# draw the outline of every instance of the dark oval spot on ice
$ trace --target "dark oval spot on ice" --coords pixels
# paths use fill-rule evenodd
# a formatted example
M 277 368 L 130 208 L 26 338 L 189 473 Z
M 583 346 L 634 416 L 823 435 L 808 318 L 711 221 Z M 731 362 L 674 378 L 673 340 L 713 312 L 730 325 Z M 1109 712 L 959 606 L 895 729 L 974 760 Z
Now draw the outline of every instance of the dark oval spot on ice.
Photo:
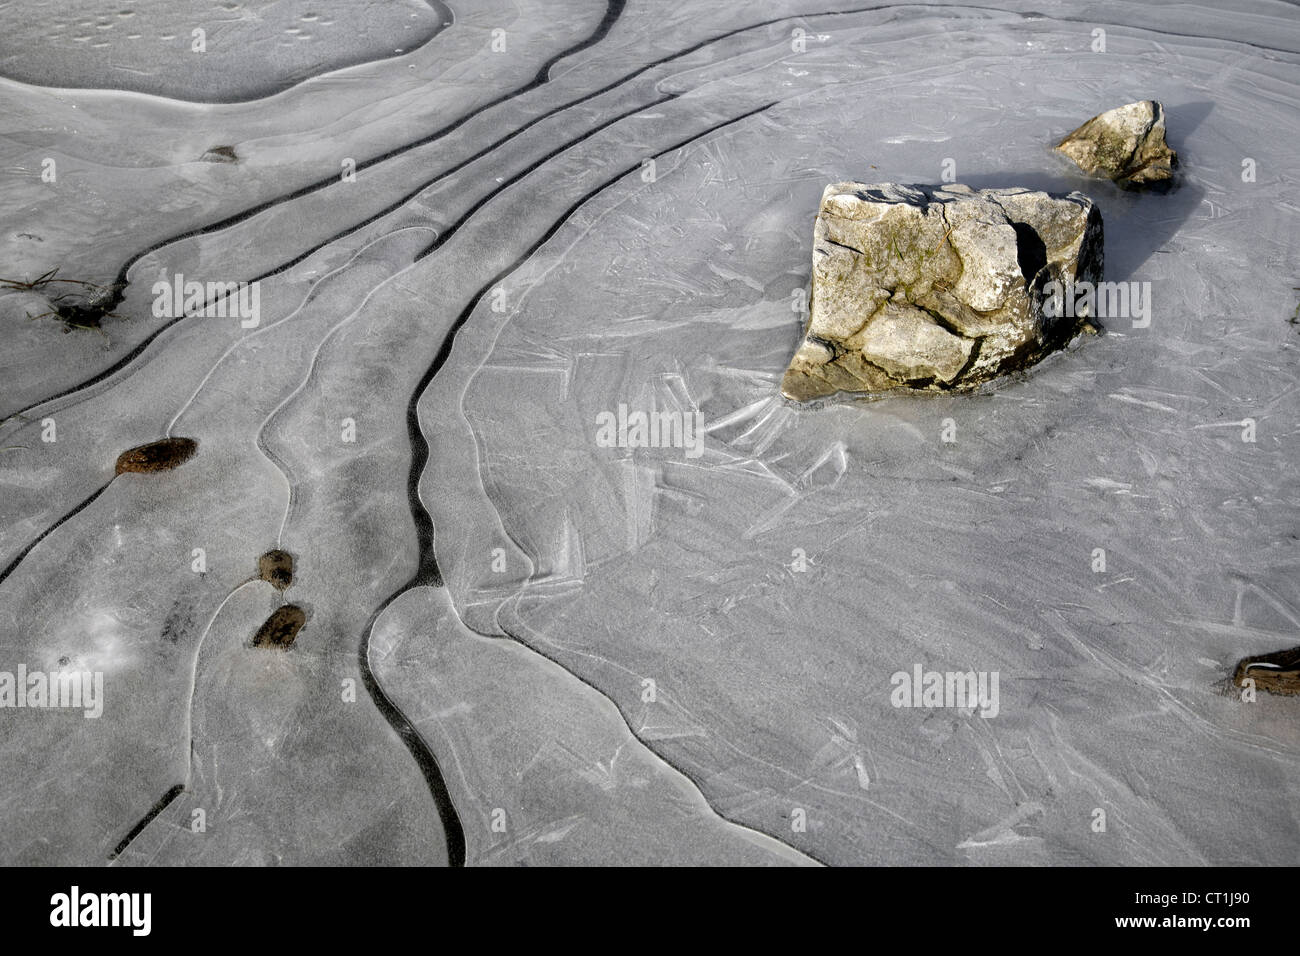
M 253 645 L 259 647 L 287 648 L 292 645 L 298 633 L 306 621 L 306 614 L 300 606 L 287 604 L 276 609 L 254 636 Z
M 200 161 L 207 162 L 234 163 L 240 160 L 233 146 L 221 145 L 209 149 L 200 157 Z
M 279 590 L 283 591 L 292 584 L 293 572 L 293 556 L 287 552 L 279 549 L 274 549 L 265 553 L 259 558 L 258 567 L 260 579 L 270 583 Z
M 131 448 L 120 455 L 116 464 L 116 474 L 122 474 L 126 472 L 145 473 L 170 470 L 189 460 L 197 452 L 198 442 L 188 438 L 169 438 Z

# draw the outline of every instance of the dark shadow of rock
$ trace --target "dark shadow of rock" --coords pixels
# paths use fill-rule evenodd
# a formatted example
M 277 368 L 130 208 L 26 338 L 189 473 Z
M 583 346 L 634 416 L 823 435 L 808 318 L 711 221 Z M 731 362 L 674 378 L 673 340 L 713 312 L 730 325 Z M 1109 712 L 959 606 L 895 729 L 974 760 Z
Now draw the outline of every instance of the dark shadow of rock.
M 1083 176 L 1069 159 L 1053 152 L 1049 143 L 1044 148 L 1044 169 L 1018 173 L 1010 172 L 975 175 L 961 179 L 964 184 L 976 189 L 1021 187 L 1056 194 L 1078 191 L 1092 199 L 1102 214 L 1104 230 L 1104 281 L 1119 282 L 1138 278 L 1140 269 L 1155 255 L 1167 252 L 1164 248 L 1203 203 L 1204 189 L 1178 179 L 1166 192 L 1126 190 L 1107 180 Z

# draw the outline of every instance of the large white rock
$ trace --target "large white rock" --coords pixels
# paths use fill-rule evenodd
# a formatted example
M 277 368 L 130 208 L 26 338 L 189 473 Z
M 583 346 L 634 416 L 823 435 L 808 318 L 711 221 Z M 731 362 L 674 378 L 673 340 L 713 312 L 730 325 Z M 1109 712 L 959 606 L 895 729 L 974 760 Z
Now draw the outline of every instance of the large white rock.
M 840 392 L 878 392 L 896 388 L 943 390 L 970 388 L 1004 373 L 1029 366 L 1088 326 L 1088 314 L 1054 316 L 1044 305 L 1043 287 L 1053 281 L 1064 285 L 1100 281 L 1103 261 L 1102 220 L 1091 200 L 1079 193 L 1057 196 L 1023 189 L 975 190 L 965 186 L 870 185 L 837 182 L 825 188 L 815 226 L 811 301 L 805 334 L 785 374 L 781 390 L 788 399 L 807 401 Z

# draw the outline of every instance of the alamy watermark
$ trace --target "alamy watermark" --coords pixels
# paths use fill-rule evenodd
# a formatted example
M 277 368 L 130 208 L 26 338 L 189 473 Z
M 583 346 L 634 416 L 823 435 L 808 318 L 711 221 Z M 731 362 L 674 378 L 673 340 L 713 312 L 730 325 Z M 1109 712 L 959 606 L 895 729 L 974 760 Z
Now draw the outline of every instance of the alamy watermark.
M 82 709 L 86 718 L 99 718 L 103 712 L 103 672 L 61 671 L 52 674 L 37 670 L 28 671 L 25 665 L 19 664 L 16 672 L 0 671 L 0 708 L 61 709 Z
M 78 885 L 72 885 L 69 893 L 55 893 L 50 900 L 51 909 L 50 926 L 62 928 L 91 927 L 130 927 L 134 936 L 141 937 L 150 935 L 152 894 L 148 892 L 114 893 L 82 893 Z
M 924 671 L 920 663 L 914 665 L 912 672 L 900 671 L 891 675 L 891 704 L 896 708 L 953 708 L 961 710 L 978 710 L 982 718 L 996 717 L 1000 711 L 999 692 L 999 672 L 950 672 Z
M 170 281 L 163 279 L 155 282 L 150 291 L 155 295 L 151 313 L 157 318 L 177 318 L 182 316 L 237 317 L 241 319 L 241 327 L 248 329 L 257 327 L 260 323 L 260 286 L 258 281 L 245 281 L 233 282 L 186 280 L 182 273 L 176 273 Z
M 627 404 L 619 403 L 617 412 L 603 411 L 596 415 L 596 446 L 602 448 L 683 448 L 688 459 L 700 458 L 703 453 L 704 431 L 701 412 L 663 411 L 648 412 L 628 409 Z
M 1110 282 L 1093 283 L 1089 281 L 1063 282 L 1052 280 L 1044 284 L 1040 292 L 1042 313 L 1049 318 L 1076 317 L 1109 319 L 1122 318 L 1131 319 L 1133 328 L 1145 328 L 1150 325 L 1152 300 L 1150 281 Z

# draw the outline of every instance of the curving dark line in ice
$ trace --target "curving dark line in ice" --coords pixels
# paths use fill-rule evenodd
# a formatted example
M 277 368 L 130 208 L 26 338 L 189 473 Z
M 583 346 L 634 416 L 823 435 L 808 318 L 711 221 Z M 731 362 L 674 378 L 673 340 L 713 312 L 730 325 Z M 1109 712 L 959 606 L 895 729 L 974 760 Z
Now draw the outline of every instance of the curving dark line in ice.
M 457 333 L 467 322 L 484 296 L 516 270 L 554 236 L 580 208 L 615 182 L 639 168 L 639 162 L 585 194 L 558 219 L 546 233 L 513 262 L 477 291 L 444 337 L 440 350 L 418 385 L 408 406 L 408 429 L 412 444 L 411 472 L 408 481 L 408 494 L 420 544 L 420 559 L 416 574 L 411 581 L 388 599 L 376 613 L 366 633 L 367 642 L 374 622 L 392 602 L 409 590 L 422 584 L 443 586 L 433 547 L 433 530 L 431 517 L 419 496 L 419 481 L 428 460 L 429 447 L 419 423 L 417 406 L 420 398 L 449 357 Z M 637 734 L 620 705 L 604 691 L 548 654 L 520 638 L 498 622 L 507 638 L 546 659 L 611 703 L 619 713 L 629 733 L 659 759 L 691 782 L 703 797 L 703 791 L 698 780 L 645 741 Z M 780 101 L 774 101 L 716 125 L 654 155 L 655 160 L 713 133 L 770 109 Z M 822 865 L 828 865 L 810 852 L 794 847 L 774 836 L 729 818 L 710 805 L 711 811 L 722 820 L 780 843 Z M 422 258 L 436 249 L 437 242 L 417 258 Z M 362 651 L 363 660 L 367 658 L 368 642 Z
M 497 190 L 481 199 L 466 210 L 464 214 L 441 233 L 415 257 L 414 261 L 419 261 L 439 248 L 450 239 L 479 212 L 498 196 L 500 192 L 519 182 L 556 157 L 628 118 L 646 109 L 677 98 L 677 94 L 668 94 L 648 103 L 640 104 L 590 129 L 582 135 L 560 145 L 501 184 Z M 288 477 L 288 467 L 263 441 L 264 424 L 256 440 L 257 449 L 279 470 Z M 431 522 L 426 532 L 417 516 L 417 534 L 421 543 L 420 554 L 432 554 L 432 535 Z M 441 586 L 442 580 L 435 561 L 432 568 L 417 573 L 420 583 Z M 483 293 L 479 292 L 473 298 L 470 305 L 471 310 Z M 451 333 L 465 320 L 461 317 Z M 408 408 L 408 430 L 411 421 Z M 418 400 L 418 391 L 412 402 Z M 291 502 L 293 492 L 291 483 Z
M 556 234 L 580 208 L 615 182 L 642 167 L 640 160 L 636 165 L 629 167 L 583 195 L 538 239 L 508 266 L 499 272 L 473 295 L 465 308 L 450 327 L 433 362 L 419 381 L 407 406 L 407 426 L 412 445 L 412 459 L 408 482 L 408 497 L 416 527 L 419 546 L 419 563 L 415 575 L 397 594 L 424 584 L 442 586 L 442 576 L 435 557 L 432 520 L 419 495 L 419 482 L 429 455 L 429 447 L 419 423 L 417 406 L 421 396 L 437 373 L 446 364 L 457 334 L 476 309 L 480 300 L 521 265 Z M 773 101 L 733 118 L 714 125 L 656 154 L 656 159 L 687 146 L 704 137 L 769 109 L 779 101 Z M 436 250 L 436 243 L 417 257 L 417 261 Z
M 498 625 L 509 640 L 513 641 L 528 651 L 534 653 L 550 662 L 610 703 L 618 713 L 630 735 L 662 762 L 691 782 L 714 814 L 719 818 L 735 826 L 770 839 L 824 866 L 830 865 L 807 850 L 796 847 L 774 835 L 737 821 L 723 814 L 707 800 L 700 782 L 686 770 L 669 759 L 637 734 L 623 709 L 616 700 L 598 686 L 564 665 L 561 661 L 518 636 L 498 621 Z M 497 640 L 502 639 L 475 631 L 484 637 Z
M 363 683 L 374 704 L 414 758 L 428 786 L 444 830 L 449 866 L 464 867 L 466 858 L 466 843 L 463 825 L 456 810 L 438 762 L 431 749 L 406 715 L 385 693 L 372 670 L 369 658 L 370 639 L 375 623 L 384 610 L 409 587 L 392 595 L 375 610 L 365 628 L 358 654 L 358 661 Z
M 640 104 L 603 122 L 577 137 L 560 145 L 513 176 L 499 185 L 498 189 L 482 198 L 467 209 L 454 223 L 438 234 L 432 242 L 416 256 L 414 261 L 418 261 L 441 247 L 502 191 L 517 183 L 562 153 L 634 115 L 648 108 L 676 99 L 679 94 L 668 94 L 644 104 Z M 258 449 L 285 477 L 290 487 L 290 509 L 294 498 L 294 483 L 290 480 L 288 465 L 279 456 L 272 452 L 262 436 L 272 420 L 268 419 L 258 433 L 255 443 Z M 438 577 L 436 582 L 439 586 L 442 580 Z M 312 370 L 316 366 L 313 359 Z
M 385 694 L 370 666 L 369 655 L 371 637 L 376 621 L 391 604 L 408 591 L 421 586 L 442 587 L 444 582 L 435 556 L 432 520 L 419 495 L 419 481 L 429 457 L 429 447 L 419 423 L 417 407 L 420 397 L 449 357 L 456 335 L 472 315 L 481 299 L 505 277 L 515 270 L 556 234 L 580 208 L 611 185 L 640 167 L 640 163 L 624 170 L 583 195 L 560 216 L 547 232 L 475 293 L 447 332 L 433 361 L 419 381 L 408 404 L 407 421 L 412 448 L 412 459 L 408 482 L 408 500 L 417 532 L 419 555 L 417 568 L 412 578 L 391 594 L 375 611 L 363 632 L 358 658 L 365 685 L 373 700 L 413 755 L 425 776 L 446 829 L 449 858 L 453 866 L 463 866 L 465 861 L 464 831 L 436 759 L 428 745 L 399 707 Z M 768 104 L 713 126 L 659 153 L 657 157 L 682 148 L 701 138 L 770 108 L 774 103 Z
M 433 364 L 420 381 L 408 405 L 408 433 L 412 427 L 412 479 L 408 479 L 408 491 L 419 544 L 419 561 L 412 579 L 386 599 L 374 612 L 364 630 L 358 652 L 358 662 L 364 685 L 375 705 L 409 750 L 425 778 L 443 824 L 449 864 L 454 867 L 465 866 L 466 848 L 464 830 L 436 758 L 431 749 L 406 715 L 385 693 L 371 667 L 369 656 L 371 635 L 377 619 L 401 594 L 424 584 L 440 587 L 444 584 L 433 551 L 433 532 L 431 518 L 419 498 L 418 481 L 428 458 L 428 445 L 419 426 L 415 409 L 418 399 L 449 354 L 452 340 L 484 295 L 495 283 L 495 279 L 472 297 L 470 303 L 448 331 Z M 611 0 L 607 15 L 594 35 L 568 53 L 577 52 L 602 39 L 621 13 L 626 0 Z M 529 256 L 558 230 L 574 211 L 603 188 L 605 184 L 570 208 L 544 237 L 521 256 L 512 269 Z M 485 199 L 466 214 L 417 258 L 424 258 L 485 203 Z M 533 85 L 545 82 L 551 66 L 563 56 L 557 56 L 545 64 Z M 572 142 L 556 152 L 572 147 Z M 638 106 L 634 113 L 646 107 Z
M 616 124 L 647 109 L 678 98 L 681 94 L 664 94 L 658 98 L 638 105 L 596 126 L 579 136 L 562 144 L 530 164 L 514 176 L 500 184 L 496 190 L 476 203 L 449 227 L 443 231 L 423 250 L 414 258 L 417 262 L 438 249 L 442 245 L 473 216 L 501 192 L 525 178 L 559 155 Z
M 8 566 L 0 574 L 1 585 L 34 549 L 60 527 L 90 505 L 106 491 L 114 479 L 110 480 L 102 486 L 34 539 L 31 543 L 15 556 Z

